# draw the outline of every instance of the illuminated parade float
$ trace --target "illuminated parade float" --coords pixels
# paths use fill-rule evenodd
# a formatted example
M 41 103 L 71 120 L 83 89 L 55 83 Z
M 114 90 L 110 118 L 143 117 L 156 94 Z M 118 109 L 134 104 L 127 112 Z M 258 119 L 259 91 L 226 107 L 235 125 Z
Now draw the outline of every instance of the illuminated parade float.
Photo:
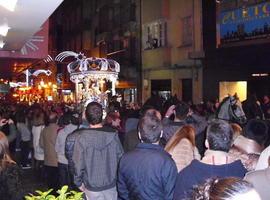
M 90 102 L 94 101 L 98 102 L 104 106 L 102 107 L 106 107 L 108 103 L 108 94 L 115 95 L 116 93 L 115 88 L 118 75 L 120 71 L 120 67 L 119 63 L 113 60 L 104 58 L 99 58 L 93 57 L 87 58 L 84 54 L 80 53 L 76 53 L 71 51 L 64 51 L 56 56 L 55 60 L 61 62 L 62 62 L 69 57 L 73 57 L 73 60 L 67 65 L 67 69 L 70 74 L 70 79 L 75 85 L 75 99 L 77 103 L 81 103 L 85 105 Z

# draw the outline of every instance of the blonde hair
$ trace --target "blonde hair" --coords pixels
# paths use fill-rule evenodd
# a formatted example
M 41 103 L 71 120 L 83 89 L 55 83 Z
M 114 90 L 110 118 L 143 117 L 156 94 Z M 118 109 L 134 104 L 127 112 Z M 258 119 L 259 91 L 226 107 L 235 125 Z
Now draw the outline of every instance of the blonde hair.
M 8 140 L 4 133 L 0 131 L 0 171 L 4 170 L 8 164 L 13 163 L 14 163 L 16 162 L 12 160 L 9 153 L 9 149 Z
M 165 151 L 169 152 L 170 150 L 174 149 L 177 144 L 183 139 L 188 139 L 191 143 L 194 148 L 195 146 L 195 130 L 192 126 L 188 125 L 185 125 L 176 131 L 175 133 L 168 142 L 166 146 L 165 147 Z

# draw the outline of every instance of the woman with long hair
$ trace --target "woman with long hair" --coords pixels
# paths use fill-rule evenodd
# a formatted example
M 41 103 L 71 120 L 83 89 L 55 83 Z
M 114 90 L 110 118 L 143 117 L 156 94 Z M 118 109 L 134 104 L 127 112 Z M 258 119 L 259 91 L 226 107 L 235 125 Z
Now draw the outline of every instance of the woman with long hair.
M 188 165 L 190 164 L 193 159 L 200 159 L 200 154 L 199 156 L 198 150 L 195 145 L 195 130 L 192 126 L 188 125 L 184 125 L 186 126 L 181 127 L 171 138 L 168 142 L 165 147 L 165 151 L 166 151 L 171 154 L 176 164 L 179 173 L 179 171 L 180 171 Z
M 21 177 L 20 169 L 17 165 L 16 162 L 11 159 L 9 152 L 9 147 L 7 138 L 1 131 L 0 134 L 0 194 L 1 200 L 21 200 L 23 196 L 22 190 Z

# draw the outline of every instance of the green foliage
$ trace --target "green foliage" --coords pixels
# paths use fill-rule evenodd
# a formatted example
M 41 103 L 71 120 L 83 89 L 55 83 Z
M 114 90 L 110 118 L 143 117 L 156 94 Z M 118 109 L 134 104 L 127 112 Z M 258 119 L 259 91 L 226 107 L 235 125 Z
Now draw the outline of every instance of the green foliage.
M 83 196 L 82 198 L 83 193 L 81 192 L 72 191 L 68 191 L 68 186 L 64 186 L 59 190 L 57 191 L 58 195 L 59 196 L 55 196 L 51 194 L 50 194 L 53 190 L 51 189 L 47 191 L 43 192 L 38 190 L 36 191 L 35 191 L 37 194 L 38 195 L 30 194 L 26 196 L 25 197 L 26 200 L 83 200 Z

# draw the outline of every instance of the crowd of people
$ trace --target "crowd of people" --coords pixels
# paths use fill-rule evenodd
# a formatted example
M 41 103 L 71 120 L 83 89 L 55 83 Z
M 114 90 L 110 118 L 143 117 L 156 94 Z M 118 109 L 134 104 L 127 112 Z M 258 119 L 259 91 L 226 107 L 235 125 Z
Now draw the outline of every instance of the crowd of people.
M 255 102 L 261 109 L 263 115 L 249 115 L 245 124 L 240 124 L 215 117 L 219 102 L 209 102 L 205 104 L 193 105 L 175 99 L 168 105 L 148 101 L 141 107 L 135 104 L 128 106 L 122 106 L 118 101 L 111 101 L 108 108 L 103 108 L 98 102 L 91 102 L 85 107 L 78 107 L 74 105 L 45 103 L 32 105 L 12 104 L 6 102 L 0 103 L 0 200 L 21 200 L 25 194 L 21 181 L 21 171 L 27 169 L 32 170 L 37 179 L 56 191 L 64 185 L 68 185 L 72 189 L 82 191 L 86 200 L 151 200 L 155 199 L 168 200 L 180 200 L 184 199 L 195 200 L 268 200 L 270 195 L 270 98 L 266 95 L 262 103 Z

